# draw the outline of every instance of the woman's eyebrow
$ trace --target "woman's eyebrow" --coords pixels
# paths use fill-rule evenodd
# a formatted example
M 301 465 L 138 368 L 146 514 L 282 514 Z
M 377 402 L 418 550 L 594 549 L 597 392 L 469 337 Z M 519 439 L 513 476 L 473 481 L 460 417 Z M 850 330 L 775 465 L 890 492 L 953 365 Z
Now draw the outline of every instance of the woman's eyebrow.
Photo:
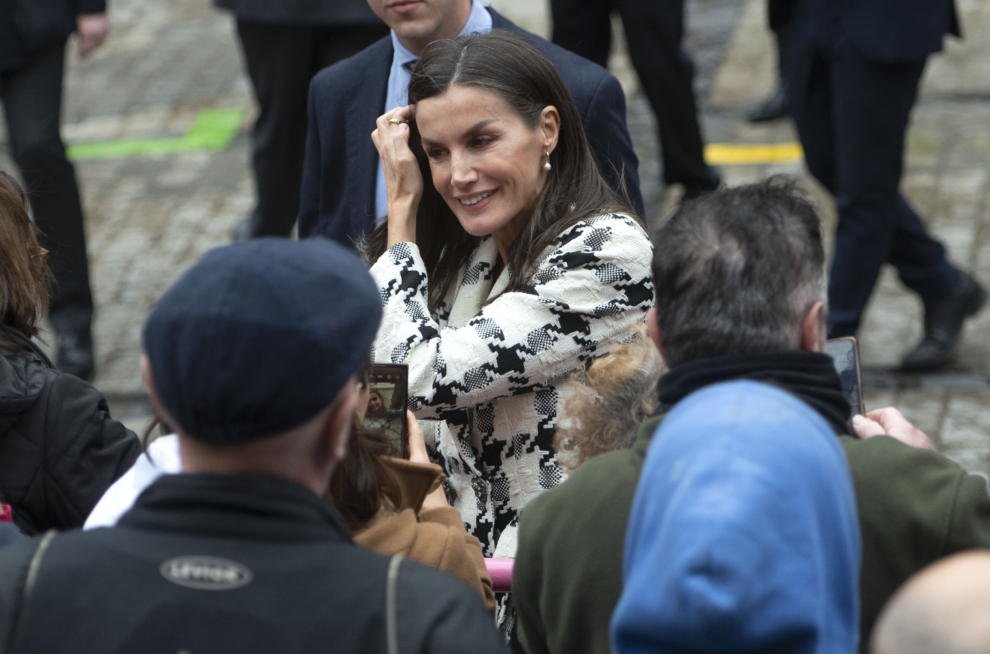
M 465 138 L 470 136 L 479 131 L 486 126 L 492 123 L 497 122 L 497 118 L 492 118 L 483 120 L 468 128 L 463 134 L 461 138 Z M 423 138 L 421 142 L 425 145 L 435 146 L 443 144 L 429 139 Z

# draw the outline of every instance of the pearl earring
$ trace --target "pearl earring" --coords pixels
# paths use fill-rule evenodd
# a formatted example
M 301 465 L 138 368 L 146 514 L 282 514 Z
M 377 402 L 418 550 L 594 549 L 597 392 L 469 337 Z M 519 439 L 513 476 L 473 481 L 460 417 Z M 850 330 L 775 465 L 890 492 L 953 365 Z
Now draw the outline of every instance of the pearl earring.
M 552 168 L 552 166 L 549 160 L 550 154 L 547 150 L 546 152 L 546 160 L 543 167 L 545 171 L 549 172 Z

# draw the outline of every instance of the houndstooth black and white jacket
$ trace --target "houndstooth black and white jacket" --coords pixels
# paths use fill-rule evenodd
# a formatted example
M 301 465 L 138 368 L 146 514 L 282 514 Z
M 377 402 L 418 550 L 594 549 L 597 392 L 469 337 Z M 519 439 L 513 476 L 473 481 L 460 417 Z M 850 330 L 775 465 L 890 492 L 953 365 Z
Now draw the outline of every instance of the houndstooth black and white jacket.
M 653 246 L 638 223 L 625 215 L 604 215 L 569 226 L 539 255 L 537 272 L 518 291 L 506 292 L 511 278 L 507 269 L 494 280 L 492 272 L 499 251 L 490 235 L 482 240 L 434 317 L 428 311 L 428 275 L 416 244 L 396 243 L 370 268 L 381 294 L 385 314 L 374 345 L 374 360 L 409 365 L 409 405 L 418 418 L 437 420 L 437 452 L 448 479 L 445 489 L 472 534 L 479 538 L 486 556 L 514 557 L 517 516 L 531 498 L 563 481 L 552 446 L 559 411 L 572 391 L 571 373 L 585 369 L 589 361 L 630 336 L 632 330 L 653 304 L 654 292 L 650 269 Z

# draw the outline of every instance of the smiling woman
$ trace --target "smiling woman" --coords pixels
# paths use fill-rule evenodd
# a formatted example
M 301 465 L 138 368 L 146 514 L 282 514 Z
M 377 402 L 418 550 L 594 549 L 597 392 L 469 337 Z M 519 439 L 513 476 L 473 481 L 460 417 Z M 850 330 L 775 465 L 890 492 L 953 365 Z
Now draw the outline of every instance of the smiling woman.
M 561 405 L 574 392 L 571 377 L 615 344 L 629 338 L 653 302 L 650 241 L 627 204 L 615 196 L 596 168 L 575 106 L 552 64 L 522 38 L 498 30 L 434 44 L 416 65 L 409 87 L 410 105 L 381 116 L 373 138 L 381 156 L 388 190 L 388 221 L 370 235 L 371 272 L 381 290 L 385 316 L 373 349 L 376 361 L 408 364 L 410 409 L 420 418 L 438 420 L 437 456 L 446 473 L 448 495 L 489 556 L 514 557 L 518 514 L 532 497 L 563 480 L 552 445 Z

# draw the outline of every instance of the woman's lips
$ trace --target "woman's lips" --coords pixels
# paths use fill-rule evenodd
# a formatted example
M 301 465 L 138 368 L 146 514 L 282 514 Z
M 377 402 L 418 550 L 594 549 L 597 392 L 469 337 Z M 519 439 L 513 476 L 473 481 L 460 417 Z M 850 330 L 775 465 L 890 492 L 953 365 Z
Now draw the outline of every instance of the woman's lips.
M 458 201 L 462 209 L 470 212 L 479 211 L 488 205 L 497 194 L 497 188 L 487 197 L 471 205 L 466 205 Z

